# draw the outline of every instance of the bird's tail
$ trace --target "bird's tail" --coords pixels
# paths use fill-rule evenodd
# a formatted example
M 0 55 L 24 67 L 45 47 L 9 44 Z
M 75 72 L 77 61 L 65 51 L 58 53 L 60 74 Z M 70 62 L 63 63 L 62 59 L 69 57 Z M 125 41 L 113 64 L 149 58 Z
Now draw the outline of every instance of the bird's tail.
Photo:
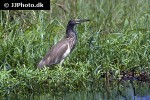
M 44 66 L 43 60 L 41 60 L 38 65 L 37 67 L 39 68 L 43 68 Z

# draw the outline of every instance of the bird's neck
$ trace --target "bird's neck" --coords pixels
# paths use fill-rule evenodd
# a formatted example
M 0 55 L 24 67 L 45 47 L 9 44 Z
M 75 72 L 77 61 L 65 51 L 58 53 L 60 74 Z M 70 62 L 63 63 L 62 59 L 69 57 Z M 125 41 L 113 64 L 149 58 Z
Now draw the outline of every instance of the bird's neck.
M 77 38 L 76 31 L 75 33 L 74 27 L 76 26 L 72 26 L 68 25 L 66 31 L 66 38 Z

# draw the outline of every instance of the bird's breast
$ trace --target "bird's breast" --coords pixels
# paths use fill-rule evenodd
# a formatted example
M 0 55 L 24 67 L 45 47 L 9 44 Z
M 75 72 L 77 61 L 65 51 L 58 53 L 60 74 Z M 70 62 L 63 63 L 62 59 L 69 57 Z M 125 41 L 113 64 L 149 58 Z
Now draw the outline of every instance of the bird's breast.
M 71 51 L 75 48 L 76 44 L 76 40 L 77 40 L 75 36 L 71 38 L 68 38 L 69 48 L 70 46 L 70 51 Z
M 68 42 L 67 44 L 67 48 L 64 54 L 63 53 L 63 58 L 64 58 L 69 54 L 71 50 Z

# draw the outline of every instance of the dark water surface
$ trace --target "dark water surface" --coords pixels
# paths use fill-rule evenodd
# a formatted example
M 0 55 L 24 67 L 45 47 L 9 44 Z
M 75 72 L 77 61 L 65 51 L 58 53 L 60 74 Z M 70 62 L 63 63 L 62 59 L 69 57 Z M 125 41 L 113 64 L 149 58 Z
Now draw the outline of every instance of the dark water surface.
M 57 91 L 53 92 L 47 91 L 46 92 L 42 90 L 39 93 L 31 92 L 28 93 L 28 91 L 25 93 L 23 94 L 22 92 L 21 94 L 16 92 L 14 93 L 8 92 L 8 94 L 3 97 L 2 98 L 2 99 L 9 100 L 150 100 L 150 84 L 148 83 L 139 83 L 137 84 L 129 82 L 124 81 L 119 84 L 119 87 L 117 84 L 112 86 L 110 85 L 105 87 L 105 86 L 98 88 L 100 89 L 94 90 L 89 90 L 91 91 L 84 90 L 73 92 L 61 92 Z

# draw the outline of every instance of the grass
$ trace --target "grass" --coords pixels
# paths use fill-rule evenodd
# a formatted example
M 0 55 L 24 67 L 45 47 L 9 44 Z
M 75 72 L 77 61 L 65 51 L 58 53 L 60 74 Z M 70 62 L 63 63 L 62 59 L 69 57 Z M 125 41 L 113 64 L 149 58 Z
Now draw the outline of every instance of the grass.
M 62 2 L 61 0 L 51 0 L 51 10 L 49 11 L 0 11 L 0 77 L 0 93 L 3 95 L 10 94 L 7 92 L 24 93 L 27 91 L 39 91 L 39 89 L 47 89 L 51 91 L 55 90 L 74 91 L 82 89 L 90 89 L 90 82 L 97 86 L 103 83 L 103 79 L 100 78 L 104 73 L 113 72 L 113 76 L 110 76 L 116 78 L 120 76 L 121 71 L 129 71 L 135 69 L 137 73 L 144 72 L 150 74 L 149 69 L 150 71 L 150 17 L 149 4 L 148 0 L 111 0 L 113 1 L 105 0 L 99 0 L 87 1 L 83 0 L 73 1 L 66 0 Z M 42 70 L 37 69 L 37 64 L 44 55 L 47 50 L 54 44 L 62 38 L 65 34 L 65 29 L 68 21 L 73 18 L 90 19 L 93 21 L 82 24 L 77 26 L 78 37 L 78 41 L 76 49 L 73 52 L 64 62 L 63 69 L 57 66 L 52 69 L 47 68 Z M 55 3 L 63 5 L 62 9 Z

